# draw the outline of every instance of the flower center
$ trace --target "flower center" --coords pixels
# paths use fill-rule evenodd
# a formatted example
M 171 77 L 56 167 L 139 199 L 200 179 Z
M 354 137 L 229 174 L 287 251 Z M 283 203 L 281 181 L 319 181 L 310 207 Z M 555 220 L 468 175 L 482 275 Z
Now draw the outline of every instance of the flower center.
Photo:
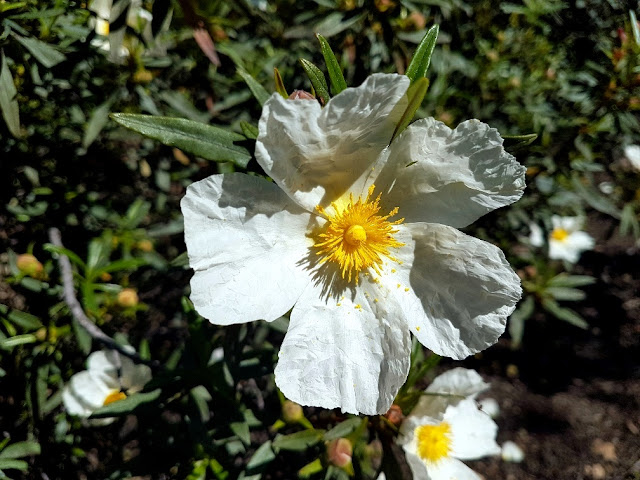
M 566 230 L 561 228 L 557 228 L 552 231 L 550 237 L 554 240 L 562 242 L 566 240 L 570 233 Z
M 342 278 L 351 282 L 352 278 L 358 284 L 358 274 L 365 269 L 372 268 L 379 274 L 384 257 L 397 261 L 390 253 L 389 249 L 405 245 L 395 240 L 393 235 L 399 231 L 393 227 L 403 222 L 403 218 L 393 221 L 387 220 L 398 213 L 397 207 L 384 216 L 378 215 L 379 209 L 380 193 L 374 200 L 372 196 L 374 188 L 372 184 L 365 199 L 359 198 L 354 202 L 353 195 L 349 195 L 349 202 L 342 209 L 335 203 L 331 203 L 334 213 L 330 214 L 321 206 L 316 207 L 317 211 L 328 220 L 328 226 L 322 233 L 318 234 L 314 246 L 317 250 L 317 255 L 323 257 L 319 263 L 332 262 L 338 265 L 341 271 Z
M 442 459 L 448 457 L 451 449 L 450 426 L 447 422 L 443 422 L 437 425 L 423 425 L 419 426 L 415 429 L 415 433 L 417 440 L 417 446 L 418 454 L 423 460 L 431 462 L 437 462 Z
M 106 396 L 105 401 L 104 399 L 103 406 L 105 406 L 118 401 L 122 400 L 128 397 L 127 396 L 124 392 L 114 390 Z

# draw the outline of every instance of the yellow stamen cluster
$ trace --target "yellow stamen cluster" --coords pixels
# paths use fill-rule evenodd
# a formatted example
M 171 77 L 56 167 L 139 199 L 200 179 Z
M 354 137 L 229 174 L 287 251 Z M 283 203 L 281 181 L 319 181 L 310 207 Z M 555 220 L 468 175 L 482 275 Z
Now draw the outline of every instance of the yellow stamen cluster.
M 103 403 L 103 407 L 110 404 L 124 399 L 128 396 L 123 392 L 116 390 L 108 394 Z
M 397 207 L 384 216 L 377 215 L 380 209 L 380 193 L 376 198 L 372 199 L 374 187 L 372 184 L 365 199 L 358 198 L 355 202 L 351 193 L 347 205 L 342 208 L 332 202 L 333 214 L 329 214 L 323 207 L 317 206 L 317 211 L 328 220 L 328 226 L 322 233 L 318 234 L 314 247 L 318 249 L 317 255 L 322 257 L 320 263 L 331 262 L 335 263 L 339 266 L 342 277 L 350 282 L 354 278 L 357 285 L 359 273 L 364 269 L 373 268 L 379 275 L 384 257 L 397 261 L 390 253 L 389 249 L 405 245 L 395 240 L 393 235 L 399 231 L 393 227 L 403 222 L 404 218 L 394 221 L 387 220 L 398 213 Z
M 569 235 L 569 232 L 566 230 L 561 228 L 557 228 L 552 231 L 550 235 L 553 240 L 564 242 Z
M 415 435 L 417 439 L 417 448 L 418 454 L 423 460 L 431 462 L 436 462 L 449 456 L 451 449 L 450 424 L 443 422 L 437 425 L 424 425 L 418 426 L 415 430 Z

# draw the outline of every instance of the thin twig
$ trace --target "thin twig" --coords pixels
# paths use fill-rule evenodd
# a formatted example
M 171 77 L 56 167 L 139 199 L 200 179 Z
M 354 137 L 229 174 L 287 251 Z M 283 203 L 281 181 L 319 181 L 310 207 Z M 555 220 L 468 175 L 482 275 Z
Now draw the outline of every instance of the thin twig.
M 101 343 L 108 348 L 114 350 L 138 363 L 145 364 L 153 368 L 157 368 L 160 364 L 155 361 L 148 361 L 142 358 L 134 351 L 130 351 L 107 335 L 89 319 L 75 295 L 72 268 L 69 258 L 64 253 L 59 253 L 58 261 L 62 277 L 64 300 L 76 320 L 89 334 L 93 339 Z M 49 228 L 49 239 L 52 244 L 60 248 L 64 248 L 62 243 L 60 230 L 55 227 Z

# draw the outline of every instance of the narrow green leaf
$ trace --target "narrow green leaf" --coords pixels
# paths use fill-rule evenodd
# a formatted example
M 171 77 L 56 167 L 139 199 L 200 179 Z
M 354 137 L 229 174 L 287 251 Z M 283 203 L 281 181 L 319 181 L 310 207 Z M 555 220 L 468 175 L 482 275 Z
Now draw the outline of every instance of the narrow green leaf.
M 429 80 L 423 77 L 422 77 L 410 86 L 407 92 L 409 103 L 398 124 L 392 136 L 391 142 L 407 127 L 413 118 L 417 110 L 420 106 L 426 94 L 429 84 Z
M 42 324 L 38 318 L 38 317 L 22 311 L 13 309 L 4 304 L 0 304 L 0 315 L 4 316 L 10 321 L 26 330 L 34 330 L 42 326 Z
M 323 439 L 324 441 L 328 441 L 336 439 L 343 437 L 346 437 L 358 428 L 362 424 L 363 420 L 366 421 L 366 417 L 364 418 L 358 417 L 354 417 L 344 421 L 340 423 L 330 430 L 325 433 Z
M 28 463 L 22 460 L 6 459 L 0 459 L 0 471 L 3 469 L 15 469 L 25 471 L 28 469 Z
M 603 196 L 591 185 L 587 186 L 583 184 L 578 176 L 574 175 L 571 180 L 573 186 L 576 191 L 590 206 L 596 210 L 609 215 L 619 220 L 622 214 L 615 204 L 609 199 Z
M 2 59 L 0 74 L 0 108 L 4 120 L 11 134 L 17 138 L 21 137 L 18 103 L 16 97 L 17 91 L 3 51 L 0 51 Z
M 18 9 L 23 7 L 26 6 L 26 2 L 5 3 L 4 2 L 0 3 L 0 13 L 3 13 L 13 9 Z
M 0 452 L 0 459 L 13 459 L 26 457 L 34 455 L 39 455 L 41 451 L 40 445 L 34 441 L 25 441 L 14 443 L 9 445 Z
M 620 235 L 624 236 L 630 233 L 634 236 L 635 240 L 636 239 L 640 238 L 640 227 L 633 203 L 630 202 L 623 207 L 621 215 L 620 226 Z
M 296 451 L 304 451 L 310 447 L 320 442 L 324 434 L 324 430 L 306 430 L 287 435 L 278 435 L 274 440 L 272 445 L 274 450 L 279 451 L 277 450 Z
M 519 135 L 506 136 L 502 135 L 504 142 L 504 148 L 512 154 L 529 145 L 537 139 L 538 135 L 534 133 L 529 134 Z
M 322 461 L 318 458 L 303 467 L 298 471 L 298 476 L 303 479 L 309 478 L 316 474 L 320 472 L 324 469 Z
M 583 329 L 587 329 L 589 325 L 578 313 L 568 308 L 562 307 L 553 300 L 549 299 L 543 299 L 542 304 L 543 308 L 557 318 L 567 322 L 575 326 Z
M 418 46 L 410 63 L 406 71 L 405 75 L 410 78 L 412 83 L 416 81 L 420 78 L 425 77 L 427 72 L 436 43 L 437 38 L 439 31 L 439 26 L 436 24 L 431 27 L 426 33 L 423 39 Z
M 276 458 L 274 453 L 271 447 L 271 441 L 267 441 L 260 446 L 256 451 L 249 461 L 246 466 L 247 470 L 255 470 L 260 468 L 272 462 Z
M 635 13 L 633 10 L 629 10 L 630 20 L 631 27 L 636 45 L 640 46 L 640 30 Z
M 32 334 L 21 334 L 23 335 L 18 335 L 7 338 L 0 341 L 0 348 L 5 350 L 9 350 L 17 346 L 22 345 L 38 342 L 36 336 Z
M 25 37 L 14 33 L 13 35 L 15 39 L 25 47 L 34 57 L 40 63 L 47 68 L 50 68 L 67 59 L 64 55 L 46 43 L 32 37 Z
M 249 427 L 246 422 L 234 422 L 230 424 L 231 431 L 247 446 L 251 444 Z
M 185 119 L 168 117 L 159 117 L 146 115 L 117 113 L 110 116 L 114 121 L 130 129 L 161 142 L 166 145 L 179 148 L 185 152 L 213 161 L 230 161 L 243 168 L 247 166 L 251 156 L 245 148 L 236 145 L 232 142 L 245 140 L 244 136 L 227 131 L 220 128 Z
M 576 287 L 594 284 L 596 282 L 596 278 L 586 275 L 570 275 L 563 272 L 550 279 L 547 283 L 547 286 L 552 287 L 567 287 L 571 288 Z
M 124 399 L 109 404 L 93 412 L 90 418 L 101 418 L 125 415 L 130 413 L 142 405 L 156 401 L 160 396 L 162 390 L 158 388 L 150 392 L 133 394 Z
M 244 121 L 240 121 L 240 126 L 244 135 L 249 139 L 255 140 L 258 136 L 259 132 L 258 127 L 248 122 Z
M 111 97 L 101 104 L 96 107 L 92 112 L 89 120 L 86 126 L 83 137 L 82 144 L 85 149 L 89 147 L 95 140 L 106 125 L 108 123 L 110 110 L 115 98 Z
M 237 71 L 239 75 L 243 78 L 246 83 L 256 99 L 257 99 L 261 106 L 267 101 L 270 95 L 264 87 L 258 82 L 247 72 L 243 68 L 238 68 Z
M 583 300 L 586 296 L 585 292 L 581 290 L 573 288 L 561 287 L 549 287 L 544 291 L 557 300 L 574 301 L 578 301 Z
M 533 296 L 528 296 L 520 303 L 518 307 L 509 318 L 508 325 L 509 333 L 511 337 L 512 347 L 517 348 L 520 344 L 522 340 L 526 321 L 534 313 L 535 303 Z
M 325 77 L 318 67 L 317 67 L 312 63 L 304 59 L 300 59 L 302 66 L 310 80 L 314 89 L 322 104 L 322 105 L 326 105 L 330 98 L 328 87 Z
M 287 91 L 279 71 L 278 69 L 274 67 L 274 73 L 275 89 L 283 98 L 288 99 L 289 95 Z
M 317 37 L 320 43 L 322 52 L 326 65 L 331 84 L 331 90 L 334 96 L 338 94 L 347 88 L 347 85 L 343 75 L 342 70 L 328 42 L 321 34 L 316 34 Z

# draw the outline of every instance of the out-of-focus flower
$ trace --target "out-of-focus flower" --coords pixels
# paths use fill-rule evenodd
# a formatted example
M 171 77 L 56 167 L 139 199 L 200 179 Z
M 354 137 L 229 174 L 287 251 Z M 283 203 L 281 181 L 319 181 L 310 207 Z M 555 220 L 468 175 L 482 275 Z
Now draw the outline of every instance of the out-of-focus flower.
M 478 401 L 479 406 L 481 410 L 494 419 L 498 416 L 500 412 L 500 408 L 498 403 L 495 399 L 491 398 L 485 398 Z
M 501 456 L 504 461 L 508 462 L 519 463 L 523 461 L 525 457 L 523 450 L 515 443 L 511 441 L 507 441 L 503 443 L 501 450 Z
M 27 275 L 36 279 L 42 279 L 44 276 L 44 266 L 34 255 L 30 254 L 19 254 L 16 259 L 16 265 L 19 271 L 25 275 Z
M 625 158 L 629 161 L 633 168 L 640 171 L 640 145 L 629 145 L 624 148 L 624 154 Z
M 461 480 L 480 480 L 479 476 L 461 461 L 472 460 L 486 456 L 499 454 L 501 450 L 495 440 L 497 432 L 497 425 L 488 415 L 480 410 L 474 398 L 488 386 L 475 371 L 459 368 L 450 371 L 436 378 L 426 391 L 427 395 L 423 396 L 418 404 L 406 419 L 401 428 L 401 435 L 398 440 L 405 450 L 407 460 L 415 479 L 434 480 L 449 480 L 453 478 Z
M 350 469 L 352 464 L 353 446 L 349 440 L 345 438 L 338 438 L 327 443 L 327 458 L 330 463 L 340 468 L 348 470 Z
M 323 109 L 316 101 L 290 101 L 275 93 L 264 105 L 256 147 L 256 159 L 275 183 L 243 174 L 214 175 L 190 186 L 181 204 L 185 220 L 185 238 L 194 274 L 191 298 L 198 312 L 213 323 L 227 325 L 257 319 L 273 321 L 293 308 L 275 372 L 277 384 L 286 397 L 298 403 L 369 414 L 386 413 L 410 369 L 411 331 L 422 344 L 441 355 L 461 359 L 495 344 L 521 295 L 520 282 L 499 248 L 458 231 L 489 211 L 514 202 L 523 194 L 525 169 L 503 149 L 500 134 L 478 120 L 465 121 L 454 130 L 431 118 L 416 121 L 389 145 L 394 131 L 407 106 L 408 77 L 375 73 L 358 88 L 349 88 L 332 98 Z
M 63 390 L 62 398 L 65 408 L 69 414 L 87 418 L 97 409 L 123 399 L 142 390 L 144 386 L 151 378 L 151 370 L 147 365 L 135 365 L 132 360 L 114 351 L 98 351 L 89 355 L 87 359 L 87 369 L 73 375 Z
M 117 298 L 117 302 L 119 306 L 124 308 L 133 307 L 137 305 L 139 301 L 138 295 L 135 289 L 131 288 L 125 288 L 118 292 Z
M 283 420 L 287 423 L 293 424 L 297 423 L 304 418 L 303 408 L 298 404 L 287 399 L 282 406 L 282 416 Z
M 583 226 L 583 219 L 580 217 L 562 217 L 555 215 L 551 217 L 552 226 L 552 230 L 549 234 L 547 239 L 549 247 L 549 258 L 554 259 L 566 260 L 571 263 L 576 263 L 583 251 L 594 249 L 595 241 L 589 234 L 581 230 Z M 542 229 L 535 224 L 530 225 L 531 233 L 529 239 L 530 243 L 535 246 L 542 246 L 544 243 Z

